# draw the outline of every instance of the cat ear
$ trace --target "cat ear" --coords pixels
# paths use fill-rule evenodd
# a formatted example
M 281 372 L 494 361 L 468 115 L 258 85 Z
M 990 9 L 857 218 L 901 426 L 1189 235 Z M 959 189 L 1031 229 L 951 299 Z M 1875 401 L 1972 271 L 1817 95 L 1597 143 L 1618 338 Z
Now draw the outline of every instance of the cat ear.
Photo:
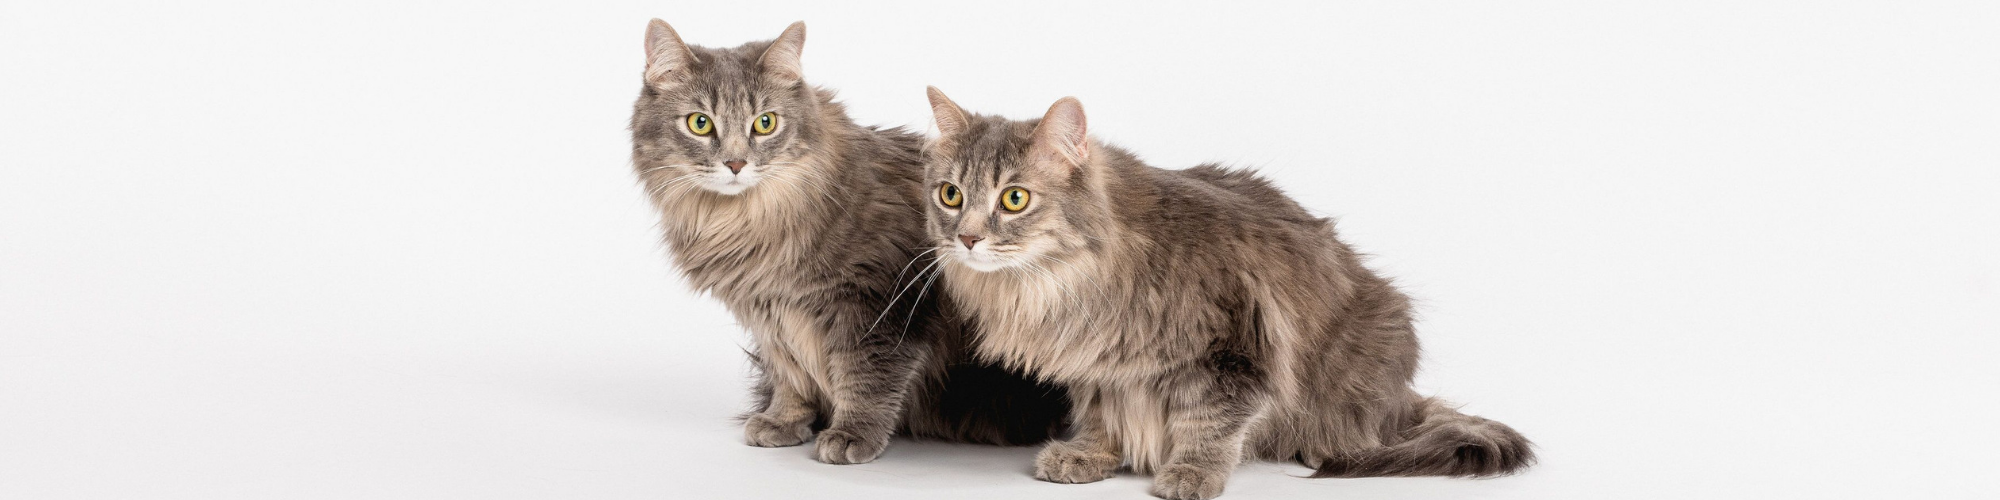
M 1064 97 L 1052 105 L 1034 131 L 1032 149 L 1038 152 L 1036 157 L 1054 161 L 1065 161 L 1073 165 L 1083 166 L 1088 158 L 1089 150 L 1087 136 L 1086 118 L 1079 100 L 1073 97 Z
M 927 91 L 929 100 L 939 132 L 941 137 L 949 137 L 957 135 L 965 129 L 968 121 L 963 110 L 938 89 L 934 86 L 928 86 Z
M 645 41 L 647 61 L 645 72 L 645 79 L 649 84 L 659 87 L 664 87 L 679 82 L 695 60 L 692 52 L 668 24 L 658 18 L 650 20 Z
M 769 46 L 760 58 L 759 62 L 766 75 L 790 82 L 802 81 L 803 75 L 800 60 L 805 39 L 805 24 L 801 21 L 792 24 L 776 39 Z

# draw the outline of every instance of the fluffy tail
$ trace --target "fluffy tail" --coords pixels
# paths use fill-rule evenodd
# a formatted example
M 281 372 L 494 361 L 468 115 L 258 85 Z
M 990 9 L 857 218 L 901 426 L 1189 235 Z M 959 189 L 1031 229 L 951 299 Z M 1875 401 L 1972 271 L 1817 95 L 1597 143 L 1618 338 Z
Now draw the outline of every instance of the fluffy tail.
M 1419 399 L 1414 410 L 1417 423 L 1403 432 L 1407 440 L 1392 446 L 1356 451 L 1324 461 L 1312 476 L 1316 478 L 1340 477 L 1427 476 L 1486 477 L 1512 474 L 1532 464 L 1535 460 L 1531 442 L 1514 430 L 1498 422 L 1462 413 L 1434 398 Z

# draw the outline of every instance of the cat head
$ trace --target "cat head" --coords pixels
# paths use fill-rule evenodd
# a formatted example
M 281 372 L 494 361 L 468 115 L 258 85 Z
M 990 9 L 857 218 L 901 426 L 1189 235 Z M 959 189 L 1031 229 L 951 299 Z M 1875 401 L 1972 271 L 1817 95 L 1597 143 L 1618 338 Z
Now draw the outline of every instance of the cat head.
M 926 152 L 927 230 L 944 257 L 981 273 L 1016 267 L 1036 267 L 1116 236 L 1105 234 L 1112 216 L 1104 196 L 1102 168 L 1093 159 L 1093 147 L 1086 134 L 1086 119 L 1079 100 L 1067 97 L 1057 101 L 1040 120 L 1018 121 L 967 113 L 933 86 L 928 92 L 940 136 L 930 144 Z
M 686 45 L 668 24 L 656 18 L 650 22 L 645 41 L 644 85 L 632 118 L 635 165 L 648 182 L 660 185 L 660 191 L 675 192 L 674 185 L 728 195 L 738 195 L 770 179 L 787 177 L 787 170 L 798 169 L 825 127 L 820 124 L 819 99 L 814 89 L 803 81 L 799 62 L 806 30 L 802 22 L 792 24 L 775 40 L 749 43 L 733 48 L 708 48 Z

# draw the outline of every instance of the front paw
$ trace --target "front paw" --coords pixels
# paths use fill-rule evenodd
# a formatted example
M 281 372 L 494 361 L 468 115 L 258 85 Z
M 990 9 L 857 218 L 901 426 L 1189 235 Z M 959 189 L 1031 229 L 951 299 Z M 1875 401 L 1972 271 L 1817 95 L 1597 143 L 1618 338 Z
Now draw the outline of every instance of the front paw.
M 1170 464 L 1163 468 L 1156 474 L 1151 493 L 1161 498 L 1172 500 L 1205 500 L 1215 498 L 1221 494 L 1229 473 L 1229 470 L 1208 470 L 1185 464 Z
M 1057 442 L 1047 446 L 1037 455 L 1035 465 L 1035 477 L 1040 480 L 1058 483 L 1074 484 L 1096 482 L 1110 477 L 1120 463 L 1119 457 L 1109 453 L 1090 451 L 1071 443 Z
M 813 435 L 808 422 L 786 423 L 763 414 L 753 414 L 745 421 L 744 430 L 747 444 L 759 447 L 784 447 L 802 444 Z
M 841 429 L 827 429 L 819 434 L 816 444 L 817 457 L 819 461 L 830 464 L 858 464 L 871 462 L 879 456 L 887 445 L 888 438 L 886 434 L 874 437 L 865 437 Z

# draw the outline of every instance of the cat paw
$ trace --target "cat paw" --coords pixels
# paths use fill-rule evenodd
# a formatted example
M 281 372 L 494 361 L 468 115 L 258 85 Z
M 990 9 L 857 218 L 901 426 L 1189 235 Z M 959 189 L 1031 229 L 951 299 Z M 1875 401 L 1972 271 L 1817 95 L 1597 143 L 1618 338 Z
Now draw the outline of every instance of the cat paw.
M 1120 461 L 1119 457 L 1108 453 L 1088 451 L 1074 445 L 1058 442 L 1046 446 L 1036 457 L 1034 474 L 1036 479 L 1058 483 L 1074 484 L 1096 482 L 1112 476 Z
M 819 434 L 816 444 L 817 457 L 820 462 L 831 464 L 858 464 L 871 462 L 879 456 L 887 445 L 888 435 L 883 435 L 872 439 L 866 438 L 844 430 L 828 429 Z
M 785 447 L 799 445 L 811 438 L 812 431 L 808 423 L 804 422 L 788 424 L 763 414 L 753 414 L 744 422 L 744 430 L 746 443 L 752 446 L 763 447 Z
M 1225 470 L 1208 470 L 1185 464 L 1170 464 L 1156 472 L 1151 493 L 1160 498 L 1171 500 L 1205 500 L 1215 498 L 1221 494 L 1229 472 Z

